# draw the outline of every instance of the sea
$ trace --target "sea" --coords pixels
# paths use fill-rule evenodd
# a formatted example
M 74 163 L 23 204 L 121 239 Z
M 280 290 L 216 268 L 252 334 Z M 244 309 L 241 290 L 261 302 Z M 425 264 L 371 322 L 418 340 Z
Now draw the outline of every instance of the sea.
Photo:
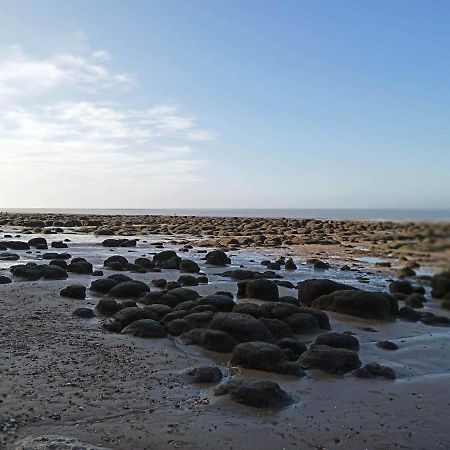
M 243 217 L 282 218 L 315 219 L 354 220 L 379 221 L 422 221 L 445 222 L 450 221 L 450 209 L 255 209 L 217 209 L 174 208 L 160 209 L 108 209 L 58 208 L 10 208 L 0 209 L 0 213 L 50 213 L 73 214 L 112 215 L 163 215 L 196 216 Z

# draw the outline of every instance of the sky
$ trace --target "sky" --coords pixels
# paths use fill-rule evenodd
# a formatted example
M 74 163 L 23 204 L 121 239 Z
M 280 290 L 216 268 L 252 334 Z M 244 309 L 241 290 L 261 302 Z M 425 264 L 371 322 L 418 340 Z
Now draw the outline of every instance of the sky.
M 347 0 L 343 1 L 189 0 L 0 0 L 0 208 L 450 208 L 450 2 L 444 0 Z

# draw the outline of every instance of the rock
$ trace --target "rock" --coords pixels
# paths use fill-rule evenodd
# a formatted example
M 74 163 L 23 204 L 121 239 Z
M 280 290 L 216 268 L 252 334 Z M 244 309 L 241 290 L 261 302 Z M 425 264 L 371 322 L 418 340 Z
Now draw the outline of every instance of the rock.
M 109 268 L 113 270 L 125 270 L 129 263 L 127 259 L 125 257 L 118 255 L 114 255 L 112 256 L 107 258 L 104 262 L 104 266 Z
M 442 298 L 449 294 L 450 294 L 450 271 L 445 271 L 440 273 L 433 276 L 431 280 L 432 292 L 432 296 L 436 298 Z
M 97 310 L 102 314 L 107 316 L 111 316 L 120 311 L 121 307 L 121 306 L 116 300 L 110 299 L 101 299 L 98 303 L 96 307 Z
M 166 326 L 170 334 L 174 336 L 178 336 L 191 330 L 194 328 L 193 324 L 182 318 L 178 319 L 176 319 L 169 322 Z
M 187 314 L 184 318 L 184 319 L 193 324 L 195 328 L 206 328 L 206 327 L 211 320 L 215 313 L 216 312 L 208 311 L 202 311 L 204 312 L 191 313 Z
M 290 327 L 284 322 L 280 320 L 276 319 L 272 319 L 261 317 L 259 320 L 264 324 L 276 339 L 287 338 L 292 336 L 292 331 Z
M 270 318 L 272 316 L 270 311 L 265 310 L 258 305 L 254 303 L 250 302 L 241 302 L 236 304 L 233 308 L 233 312 L 252 316 L 258 319 L 262 317 Z
M 357 288 L 327 279 L 309 279 L 302 282 L 298 284 L 298 301 L 308 306 L 311 306 L 312 302 L 323 295 L 327 295 L 339 290 L 352 290 Z
M 211 295 L 198 299 L 198 305 L 209 305 L 213 306 L 217 310 L 223 312 L 232 312 L 236 304 L 229 296 L 225 295 L 220 295 L 214 294 L 216 295 Z
M 259 279 L 255 280 L 248 280 L 246 287 L 246 297 L 251 298 L 268 301 L 279 301 L 279 296 L 278 287 L 276 283 L 272 281 L 265 279 Z
M 231 380 L 220 386 L 215 392 L 215 396 L 225 395 L 229 394 L 230 398 L 234 401 L 250 406 L 261 408 L 277 408 L 285 406 L 292 402 L 292 398 L 284 391 L 280 387 L 277 383 L 269 381 L 239 380 Z
M 330 330 L 331 328 L 329 320 L 327 314 L 320 310 L 312 308 L 305 308 L 303 307 L 299 309 L 299 313 L 309 314 L 313 316 L 316 320 L 319 325 L 320 328 L 323 329 Z
M 8 284 L 12 282 L 12 281 L 9 277 L 0 275 L 0 285 L 4 284 Z
M 414 291 L 413 287 L 409 281 L 403 280 L 398 280 L 391 282 L 389 286 L 389 292 L 392 294 L 399 293 L 409 295 L 413 293 Z
M 365 365 L 361 368 L 356 369 L 353 371 L 353 375 L 360 378 L 364 378 L 383 377 L 388 379 L 395 380 L 396 376 L 395 372 L 390 368 L 386 366 L 382 366 L 377 363 L 373 362 Z
M 371 292 L 359 290 L 340 290 L 327 295 L 322 296 L 313 301 L 312 306 L 314 308 L 370 319 L 385 320 L 390 318 L 398 312 L 398 304 L 391 295 L 378 292 Z
M 86 297 L 86 287 L 83 285 L 77 284 L 75 285 L 70 285 L 60 291 L 60 295 L 64 297 L 67 297 L 75 299 L 85 299 Z
M 93 267 L 92 264 L 87 261 L 83 258 L 74 258 L 69 265 L 67 269 L 68 272 L 72 272 L 78 274 L 86 274 L 91 275 L 93 271 Z
M 2 252 L 4 253 L 0 253 L 0 261 L 13 261 L 21 259 L 19 258 L 21 257 L 17 254 L 12 253 L 8 252 Z
M 375 344 L 378 348 L 379 348 L 392 351 L 396 350 L 399 348 L 398 345 L 393 342 L 389 341 L 380 341 Z
M 49 253 L 45 253 L 42 255 L 42 259 L 47 260 L 67 260 L 71 258 L 71 256 L 69 253 L 65 253 L 47 252 Z
M 307 350 L 307 348 L 305 344 L 298 340 L 293 338 L 283 338 L 277 342 L 277 346 L 281 348 L 283 351 L 288 349 L 293 353 L 296 358 L 296 359 Z
M 231 264 L 231 260 L 226 254 L 226 253 L 220 250 L 215 250 L 208 253 L 207 253 L 205 258 L 208 265 L 218 266 L 223 267 L 227 265 L 227 264 Z
M 146 338 L 164 338 L 167 334 L 167 330 L 159 323 L 154 320 L 150 319 L 140 319 L 133 322 L 122 330 L 122 334 L 130 334 L 134 336 Z
M 273 336 L 271 333 L 263 323 L 254 317 L 243 314 L 231 313 L 217 313 L 210 323 L 208 328 L 214 330 L 222 331 L 227 333 L 234 339 L 239 342 L 258 341 L 273 341 Z
M 423 317 L 420 319 L 424 324 L 434 326 L 450 326 L 450 318 L 445 316 L 439 316 L 434 315 L 427 317 Z
M 38 266 L 41 274 L 42 278 L 49 280 L 63 280 L 68 278 L 68 274 L 67 274 L 66 270 L 65 270 L 58 266 L 52 265 L 40 265 L 42 266 Z
M 121 283 L 127 281 L 132 281 L 132 278 L 124 274 L 120 274 L 114 274 L 107 277 L 109 279 L 113 280 L 117 283 Z
M 120 310 L 114 314 L 114 318 L 122 323 L 126 326 L 132 323 L 142 319 L 148 319 L 148 313 L 143 308 L 135 307 L 127 307 Z
M 153 261 L 157 267 L 165 269 L 179 269 L 181 260 L 181 258 L 177 256 L 176 252 L 172 250 L 165 250 L 158 253 L 153 256 Z
M 203 367 L 198 367 L 186 370 L 187 375 L 192 378 L 192 381 L 198 383 L 216 383 L 220 381 L 223 377 L 223 375 L 219 367 L 213 366 L 201 366 Z
M 54 248 L 60 249 L 64 248 L 68 248 L 68 245 L 65 243 L 61 241 L 55 241 L 51 243 L 51 247 Z
M 304 372 L 298 364 L 287 361 L 286 357 L 280 347 L 269 343 L 263 342 L 255 341 L 253 342 L 247 342 L 239 344 L 233 349 L 231 364 L 245 368 L 298 376 L 304 376 Z
M 37 238 L 33 238 L 28 241 L 28 245 L 31 247 L 36 247 L 40 245 L 47 247 L 48 247 L 48 244 L 46 239 L 42 237 L 35 237 Z
M 89 289 L 94 292 L 100 293 L 103 294 L 107 294 L 112 288 L 118 284 L 115 280 L 108 278 L 101 278 L 103 279 L 98 279 L 93 281 L 91 284 Z
M 188 345 L 197 345 L 206 349 L 209 350 L 221 353 L 231 353 L 233 349 L 238 343 L 228 334 L 222 331 L 206 329 L 193 329 L 181 335 L 181 339 Z
M 186 259 L 182 259 L 179 266 L 181 272 L 188 273 L 196 273 L 200 272 L 200 268 L 196 262 L 191 260 Z
M 151 291 L 148 285 L 141 281 L 131 280 L 133 281 L 127 281 L 117 284 L 109 291 L 109 295 L 114 297 L 121 298 L 136 298 L 146 292 Z
M 288 258 L 285 263 L 285 269 L 288 270 L 296 270 L 297 268 L 297 267 L 292 258 Z
M 167 280 L 163 279 L 154 279 L 156 280 L 152 280 L 152 284 L 156 287 L 162 289 L 164 289 L 167 283 Z
M 247 280 L 264 278 L 264 275 L 262 273 L 254 271 L 241 269 L 237 269 L 235 270 L 227 271 L 223 273 L 222 272 L 222 276 L 231 278 L 238 281 L 242 281 Z M 245 286 L 247 285 L 242 285 Z
M 179 288 L 172 289 L 168 292 L 163 294 L 160 299 L 158 303 L 166 304 L 169 306 L 174 307 L 181 303 L 186 301 L 195 300 L 201 296 L 195 291 L 191 289 L 179 287 Z
M 134 265 L 146 269 L 151 269 L 155 268 L 155 263 L 149 259 L 148 258 L 140 257 L 135 260 Z
M 425 297 L 420 294 L 414 293 L 410 295 L 404 300 L 405 305 L 406 305 L 413 308 L 423 308 L 424 304 L 426 301 Z
M 66 271 L 67 271 L 68 265 L 66 261 L 61 259 L 54 259 L 56 260 L 51 260 L 49 263 L 49 265 L 52 265 L 57 266 Z
M 311 369 L 319 369 L 331 374 L 343 374 L 351 371 L 361 366 L 361 362 L 356 352 L 350 350 L 331 347 L 326 345 L 315 345 L 310 348 L 300 356 L 299 361 L 304 368 Z
M 30 245 L 26 242 L 18 241 L 6 241 L 2 243 L 5 244 L 8 249 L 19 251 L 22 250 L 28 250 L 30 249 Z
M 330 347 L 348 349 L 348 350 L 357 351 L 359 350 L 359 341 L 354 337 L 348 334 L 331 332 L 318 336 L 315 340 L 315 345 L 326 345 Z
M 182 275 L 178 278 L 177 283 L 181 286 L 198 286 L 199 284 L 197 278 L 191 275 Z
M 315 333 L 320 329 L 319 324 L 313 315 L 301 313 L 296 313 L 286 318 L 285 321 L 290 327 L 294 334 L 302 334 Z
M 172 312 L 174 312 L 172 308 L 166 305 L 160 304 L 151 304 L 153 305 L 146 306 L 143 308 L 146 312 L 149 318 L 153 320 L 160 321 L 163 317 Z
M 74 310 L 73 315 L 78 317 L 85 318 L 90 318 L 95 317 L 94 311 L 90 308 L 85 307 L 81 307 Z
M 135 239 L 130 239 L 132 240 L 126 239 L 121 239 L 107 238 L 109 239 L 105 239 L 102 243 L 102 246 L 107 247 L 135 247 L 136 245 L 137 240 Z
M 102 446 L 97 446 L 90 444 L 84 443 L 74 438 L 55 435 L 45 435 L 41 436 L 28 436 L 14 443 L 14 450 L 111 450 Z

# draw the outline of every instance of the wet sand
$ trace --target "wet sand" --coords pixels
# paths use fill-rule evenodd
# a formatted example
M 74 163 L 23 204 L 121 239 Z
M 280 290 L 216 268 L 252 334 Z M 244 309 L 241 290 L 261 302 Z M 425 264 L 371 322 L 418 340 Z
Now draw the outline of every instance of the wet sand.
M 447 427 L 450 398 L 447 393 L 450 377 L 450 335 L 449 328 L 395 320 L 382 322 L 328 312 L 333 332 L 352 331 L 360 342 L 359 356 L 364 363 L 375 361 L 395 369 L 397 380 L 355 378 L 350 374 L 343 376 L 328 375 L 318 370 L 307 370 L 307 377 L 299 378 L 230 366 L 228 356 L 184 345 L 179 338 L 147 339 L 106 332 L 101 325 L 105 318 L 82 319 L 72 316 L 73 310 L 81 306 L 95 307 L 100 297 L 90 292 L 84 301 L 60 297 L 60 290 L 71 283 L 90 285 L 93 276 L 71 274 L 65 281 L 16 281 L 0 286 L 2 325 L 0 337 L 0 394 L 1 446 L 13 449 L 18 438 L 51 434 L 75 437 L 85 442 L 115 449 L 217 448 L 222 449 L 256 448 L 261 449 L 450 449 L 450 434 Z M 299 268 L 292 272 L 281 269 L 279 273 L 294 284 L 309 278 L 329 278 L 368 290 L 385 290 L 402 262 L 398 254 L 389 257 L 381 251 L 361 250 L 362 241 L 349 248 L 339 244 L 295 244 L 231 247 L 227 253 L 233 262 L 230 268 L 245 267 L 255 271 L 262 270 L 261 260 L 292 254 Z M 161 250 L 155 243 L 164 241 L 164 248 L 180 249 L 185 241 L 193 245 L 192 249 L 179 255 L 196 261 L 209 279 L 209 284 L 194 287 L 202 296 L 225 290 L 237 294 L 236 282 L 220 276 L 224 269 L 206 266 L 198 250 L 217 248 L 204 246 L 205 236 L 153 234 L 127 234 L 140 239 L 135 248 L 106 248 L 98 245 L 104 238 L 89 231 L 63 227 L 64 232 L 44 236 L 50 241 L 70 239 L 68 251 L 74 257 L 83 256 L 107 276 L 116 272 L 103 268 L 104 259 L 113 254 L 129 257 L 148 256 Z M 294 403 L 282 409 L 259 409 L 235 403 L 226 397 L 213 396 L 216 385 L 199 385 L 188 382 L 181 372 L 188 368 L 212 363 L 220 366 L 226 377 L 274 380 L 293 397 Z M 132 273 L 132 278 L 150 284 L 153 279 L 177 280 L 181 272 L 167 268 L 160 273 Z M 10 265 L 39 259 L 41 253 L 34 249 L 29 253 L 18 251 L 21 261 L 0 261 L 0 275 L 9 275 Z M 450 316 L 437 299 L 431 299 L 426 279 L 416 278 L 413 282 L 425 285 L 428 300 L 423 310 Z M 423 259 L 430 261 L 421 270 L 431 272 L 446 261 L 446 247 Z M 319 256 L 333 266 L 325 271 L 316 271 L 305 259 Z M 375 347 L 375 342 L 388 339 L 400 347 L 394 352 Z M 24 226 L 3 224 L 2 234 L 24 233 Z M 373 265 L 380 259 L 392 260 L 394 268 L 384 268 Z M 297 296 L 297 290 L 279 287 L 280 295 Z M 13 239 L 27 240 L 44 234 L 40 231 Z M 309 345 L 318 334 L 298 336 Z M 341 264 L 351 264 L 354 271 L 340 271 Z

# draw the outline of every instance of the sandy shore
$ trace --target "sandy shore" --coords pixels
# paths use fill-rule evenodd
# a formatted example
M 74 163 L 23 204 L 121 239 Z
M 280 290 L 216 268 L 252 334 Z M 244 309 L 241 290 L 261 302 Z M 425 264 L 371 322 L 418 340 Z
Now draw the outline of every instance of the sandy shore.
M 374 362 L 388 366 L 396 372 L 396 381 L 379 378 L 362 379 L 351 375 L 331 375 L 319 370 L 309 370 L 303 378 L 237 367 L 230 364 L 230 356 L 185 345 L 179 337 L 148 339 L 108 332 L 102 326 L 106 319 L 98 314 L 92 319 L 82 319 L 71 314 L 78 307 L 94 307 L 103 296 L 89 291 L 85 299 L 79 300 L 59 296 L 61 289 L 72 284 L 90 285 L 94 276 L 70 273 L 67 280 L 22 281 L 10 276 L 9 267 L 31 261 L 43 263 L 41 251 L 16 251 L 19 261 L 0 261 L 0 275 L 12 277 L 13 283 L 0 285 L 2 320 L 0 339 L 0 415 L 2 448 L 13 449 L 17 440 L 26 436 L 61 435 L 113 449 L 238 449 L 242 448 L 275 449 L 450 449 L 450 435 L 447 425 L 450 400 L 445 393 L 450 381 L 450 366 L 447 356 L 450 349 L 450 328 L 403 320 L 372 320 L 327 311 L 332 330 L 338 332 L 351 331 L 360 342 L 359 357 L 363 363 Z M 412 259 L 420 264 L 410 281 L 425 288 L 427 301 L 422 310 L 450 318 L 450 313 L 441 307 L 441 301 L 431 297 L 427 274 L 448 264 L 448 224 L 401 224 L 384 232 L 386 236 L 396 235 L 398 239 L 383 239 L 376 225 L 361 225 L 361 234 L 350 232 L 356 225 L 352 222 L 322 233 L 323 224 L 307 234 L 312 243 L 289 243 L 289 238 L 273 241 L 289 223 L 276 225 L 269 221 L 246 236 L 254 240 L 238 243 L 243 234 L 226 232 L 227 224 L 218 220 L 203 225 L 210 228 L 202 231 L 197 219 L 190 219 L 180 228 L 180 218 L 160 220 L 157 231 L 141 218 L 122 220 L 118 218 L 51 218 L 51 227 L 40 217 L 15 215 L 3 220 L 2 233 L 22 242 L 43 235 L 49 242 L 71 239 L 66 250 L 72 257 L 84 257 L 106 276 L 116 273 L 102 265 L 108 255 L 122 255 L 128 258 L 150 257 L 163 249 L 176 249 L 181 256 L 197 262 L 210 283 L 193 287 L 201 296 L 211 295 L 219 290 L 231 292 L 236 300 L 237 282 L 220 275 L 224 269 L 205 265 L 203 252 L 224 245 L 231 260 L 230 269 L 262 270 L 261 260 L 292 256 L 298 267 L 295 271 L 276 270 L 284 279 L 294 285 L 310 278 L 326 278 L 371 291 L 386 291 L 392 278 Z M 192 383 L 184 373 L 186 369 L 213 364 L 220 367 L 225 379 L 275 380 L 294 400 L 288 407 L 263 409 L 236 403 L 226 396 L 214 396 L 217 385 Z M 125 273 L 152 287 L 152 281 L 160 277 L 173 282 L 181 276 L 179 270 L 164 268 L 161 272 Z M 138 239 L 136 247 L 106 248 L 100 245 L 105 238 L 119 236 Z M 330 269 L 317 271 L 306 259 L 315 257 L 330 263 Z M 399 350 L 387 352 L 374 344 L 385 340 L 398 344 Z M 321 331 L 298 336 L 308 347 Z M 279 286 L 279 294 L 297 297 L 297 290 Z M 68 220 L 89 220 L 74 227 L 65 226 Z M 391 261 L 391 267 L 375 265 L 381 261 Z M 351 265 L 351 271 L 340 271 L 343 264 Z M 267 238 L 258 243 L 256 237 L 262 234 Z M 417 239 L 419 232 L 429 238 Z M 300 233 L 293 236 L 304 239 L 306 235 Z M 248 225 L 244 222 L 234 230 Z

